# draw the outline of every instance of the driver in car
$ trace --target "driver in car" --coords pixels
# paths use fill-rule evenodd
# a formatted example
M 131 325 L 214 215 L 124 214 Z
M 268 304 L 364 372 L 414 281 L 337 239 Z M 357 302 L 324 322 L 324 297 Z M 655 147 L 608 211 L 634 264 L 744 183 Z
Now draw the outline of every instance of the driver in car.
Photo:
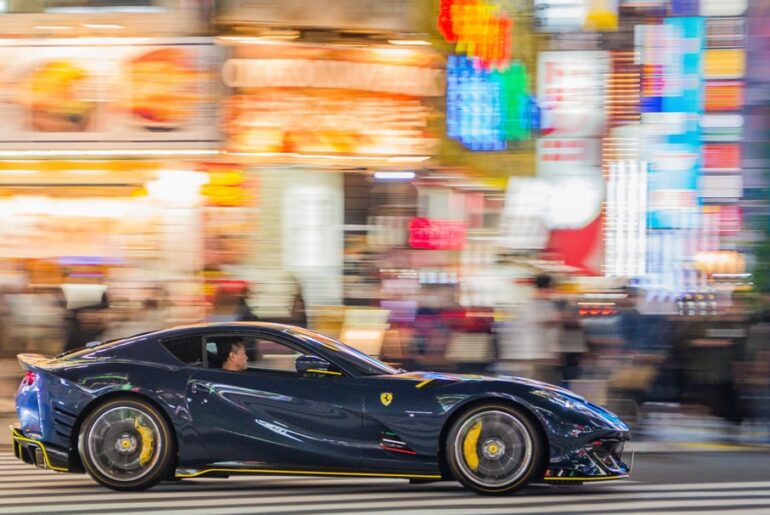
M 247 355 L 244 341 L 239 339 L 231 342 L 224 342 L 220 344 L 219 355 L 223 358 L 222 363 L 222 369 L 230 371 L 247 371 Z

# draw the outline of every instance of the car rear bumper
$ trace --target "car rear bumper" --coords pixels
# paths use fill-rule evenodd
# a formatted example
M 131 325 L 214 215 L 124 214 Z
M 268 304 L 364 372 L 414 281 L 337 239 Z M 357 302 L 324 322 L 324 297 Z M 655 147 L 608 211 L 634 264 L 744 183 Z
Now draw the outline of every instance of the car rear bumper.
M 13 445 L 13 450 L 16 457 L 24 462 L 35 466 L 39 468 L 53 470 L 59 472 L 66 472 L 70 471 L 69 460 L 69 454 L 65 451 L 24 435 L 18 424 L 12 424 L 10 428 Z

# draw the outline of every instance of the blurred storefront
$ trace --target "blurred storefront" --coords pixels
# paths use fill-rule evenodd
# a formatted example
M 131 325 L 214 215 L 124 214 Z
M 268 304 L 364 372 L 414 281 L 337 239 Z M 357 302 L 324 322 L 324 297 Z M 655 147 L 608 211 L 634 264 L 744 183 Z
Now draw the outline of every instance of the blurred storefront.
M 5 222 L 0 229 L 4 243 L 0 257 L 4 297 L 2 311 L 3 352 L 12 353 L 39 339 L 30 338 L 42 313 L 54 334 L 46 335 L 47 353 L 60 351 L 68 316 L 83 308 L 107 308 L 118 321 L 142 312 L 143 303 L 151 299 L 166 305 L 169 324 L 196 321 L 205 316 L 200 272 L 204 259 L 205 210 L 221 201 L 216 192 L 218 177 L 211 173 L 207 161 L 218 158 L 221 137 L 218 122 L 218 102 L 223 90 L 218 76 L 223 51 L 213 43 L 209 21 L 200 14 L 204 3 L 174 1 L 98 2 L 31 1 L 3 3 L 0 19 L 0 108 L 5 124 L 0 143 L 0 206 Z
M 367 253 L 366 224 L 379 215 L 376 207 L 367 205 L 361 218 L 349 222 L 349 214 L 356 209 L 356 184 L 365 184 L 377 173 L 412 174 L 436 153 L 438 137 L 429 125 L 444 94 L 444 57 L 418 36 L 421 2 L 354 2 L 339 0 L 322 4 L 306 1 L 252 3 L 235 1 L 221 2 L 217 13 L 218 41 L 229 53 L 221 74 L 230 93 L 224 107 L 223 128 L 225 135 L 224 151 L 227 158 L 239 162 L 260 181 L 260 209 L 248 274 L 256 290 L 252 303 L 258 312 L 273 318 L 299 289 L 320 320 L 345 302 L 356 302 L 351 295 L 368 295 L 373 303 L 376 293 L 350 293 L 349 285 L 366 259 L 353 258 L 359 251 Z M 337 329 L 329 332 L 338 333 L 343 315 L 337 313 Z

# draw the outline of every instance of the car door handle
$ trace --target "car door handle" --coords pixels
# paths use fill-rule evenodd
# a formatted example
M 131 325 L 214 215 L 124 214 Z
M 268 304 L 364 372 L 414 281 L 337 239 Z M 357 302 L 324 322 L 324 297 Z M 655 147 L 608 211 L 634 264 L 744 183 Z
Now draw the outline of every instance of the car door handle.
M 190 386 L 190 390 L 192 394 L 204 393 L 208 393 L 209 389 L 205 386 L 199 383 L 195 382 L 193 382 Z

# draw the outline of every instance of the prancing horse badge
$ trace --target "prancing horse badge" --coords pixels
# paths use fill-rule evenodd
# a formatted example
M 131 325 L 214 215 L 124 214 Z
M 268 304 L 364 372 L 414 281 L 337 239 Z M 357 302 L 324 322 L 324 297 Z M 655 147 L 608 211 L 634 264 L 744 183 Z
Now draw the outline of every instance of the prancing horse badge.
M 393 399 L 393 394 L 388 392 L 382 392 L 380 396 L 381 403 L 385 406 L 386 406 L 390 405 Z

